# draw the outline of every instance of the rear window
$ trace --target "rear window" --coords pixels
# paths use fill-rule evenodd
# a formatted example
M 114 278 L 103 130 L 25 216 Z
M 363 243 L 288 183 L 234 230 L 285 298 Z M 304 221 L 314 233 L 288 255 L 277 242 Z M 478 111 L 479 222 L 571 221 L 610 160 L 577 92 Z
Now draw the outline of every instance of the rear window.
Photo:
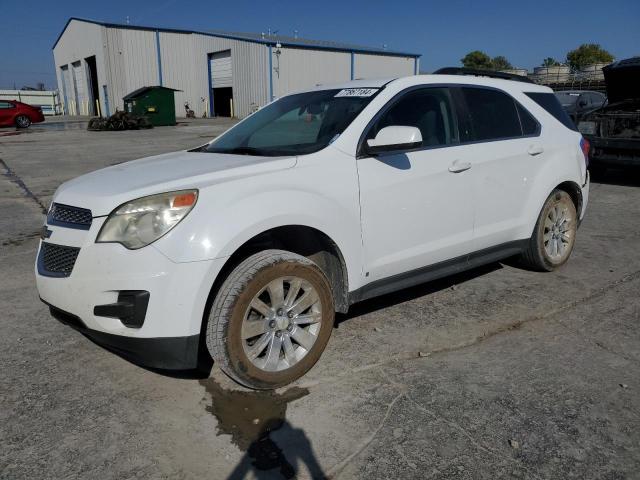
M 471 88 L 463 87 L 462 90 L 470 118 L 473 134 L 473 140 L 478 141 L 502 139 L 522 136 L 520 121 L 513 98 L 499 91 L 481 88 Z
M 533 100 L 564 125 L 571 130 L 578 131 L 575 125 L 558 100 L 553 93 L 525 92 L 527 96 Z

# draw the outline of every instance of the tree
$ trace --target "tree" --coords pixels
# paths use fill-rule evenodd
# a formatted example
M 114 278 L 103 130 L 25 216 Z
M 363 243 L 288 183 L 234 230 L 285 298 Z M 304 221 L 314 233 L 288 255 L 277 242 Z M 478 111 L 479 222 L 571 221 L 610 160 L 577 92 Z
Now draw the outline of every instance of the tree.
M 513 69 L 513 67 L 506 57 L 502 56 L 495 56 L 491 61 L 493 70 L 504 70 Z
M 567 62 L 573 71 L 577 71 L 589 64 L 598 63 L 609 63 L 614 60 L 614 56 L 610 53 L 602 48 L 599 44 L 583 44 L 571 51 L 567 55 Z
M 542 63 L 542 66 L 546 67 L 559 66 L 560 64 L 557 60 L 551 57 L 548 57 L 544 59 Z
M 467 68 L 478 69 L 482 69 L 489 70 L 493 68 L 492 61 L 490 57 L 485 53 L 479 50 L 475 50 L 470 52 L 461 59 L 463 66 Z

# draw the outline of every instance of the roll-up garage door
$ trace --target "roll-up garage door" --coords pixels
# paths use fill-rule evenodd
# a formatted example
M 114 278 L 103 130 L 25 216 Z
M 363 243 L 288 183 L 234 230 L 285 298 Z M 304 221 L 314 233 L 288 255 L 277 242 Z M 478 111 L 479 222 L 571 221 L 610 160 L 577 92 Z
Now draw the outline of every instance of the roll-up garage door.
M 72 76 L 76 94 L 77 108 L 77 114 L 86 115 L 88 114 L 88 107 L 89 99 L 86 74 L 81 61 L 79 61 L 72 64 Z
M 231 58 L 231 50 L 215 53 L 210 56 L 211 85 L 213 88 L 232 87 L 233 85 L 233 78 Z

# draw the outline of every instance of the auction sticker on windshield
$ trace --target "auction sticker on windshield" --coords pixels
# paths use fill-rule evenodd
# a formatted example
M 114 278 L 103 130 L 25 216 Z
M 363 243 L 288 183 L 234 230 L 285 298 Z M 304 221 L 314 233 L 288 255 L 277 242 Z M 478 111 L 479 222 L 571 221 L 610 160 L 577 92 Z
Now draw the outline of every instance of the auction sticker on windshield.
M 344 89 L 337 93 L 334 97 L 369 97 L 375 94 L 379 89 L 375 88 L 347 88 L 349 89 Z

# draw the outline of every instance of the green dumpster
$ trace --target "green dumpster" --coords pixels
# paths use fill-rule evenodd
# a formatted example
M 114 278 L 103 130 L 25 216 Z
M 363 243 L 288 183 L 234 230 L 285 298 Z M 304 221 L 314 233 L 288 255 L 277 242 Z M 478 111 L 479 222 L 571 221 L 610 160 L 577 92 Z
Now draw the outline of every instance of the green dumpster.
M 161 86 L 147 86 L 136 90 L 123 97 L 125 109 L 128 113 L 138 115 L 143 115 L 147 117 L 152 125 L 157 126 L 175 125 L 176 123 L 174 92 L 179 90 Z

